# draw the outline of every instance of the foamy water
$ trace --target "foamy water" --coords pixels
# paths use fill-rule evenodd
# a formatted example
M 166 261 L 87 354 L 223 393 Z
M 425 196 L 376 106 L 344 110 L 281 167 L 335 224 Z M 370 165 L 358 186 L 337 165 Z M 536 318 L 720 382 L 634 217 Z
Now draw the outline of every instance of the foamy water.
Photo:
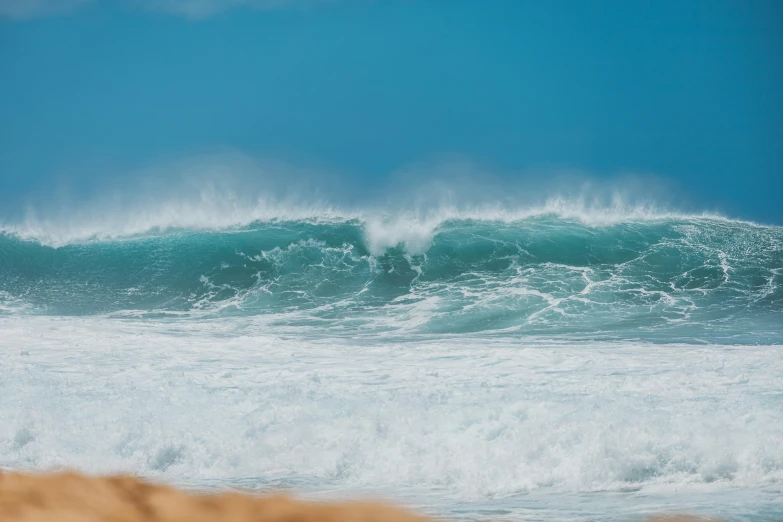
M 398 214 L 325 210 L 219 213 L 205 204 L 195 215 L 183 207 L 152 208 L 136 221 L 77 219 L 49 222 L 29 220 L 5 226 L 0 243 L 0 466 L 28 469 L 72 467 L 91 472 L 128 471 L 194 488 L 292 488 L 312 497 L 384 496 L 438 515 L 460 518 L 547 520 L 628 519 L 663 511 L 690 511 L 750 522 L 783 517 L 783 286 L 783 230 L 711 216 L 660 213 L 651 208 L 592 208 L 552 200 L 538 209 L 460 209 Z
M 483 510 L 508 511 L 508 516 L 529 515 L 530 508 L 545 509 L 544 519 L 565 519 L 602 511 L 619 514 L 678 508 L 762 520 L 765 512 L 781 514 L 780 490 L 783 479 L 783 397 L 779 385 L 783 369 L 783 347 L 590 342 L 465 338 L 375 343 L 269 335 L 266 326 L 247 319 L 202 321 L 197 324 L 93 318 L 2 318 L 3 464 L 21 468 L 75 467 L 94 472 L 131 471 L 158 479 L 195 486 L 292 487 L 313 494 L 381 494 L 446 515 L 457 509 L 476 516 Z

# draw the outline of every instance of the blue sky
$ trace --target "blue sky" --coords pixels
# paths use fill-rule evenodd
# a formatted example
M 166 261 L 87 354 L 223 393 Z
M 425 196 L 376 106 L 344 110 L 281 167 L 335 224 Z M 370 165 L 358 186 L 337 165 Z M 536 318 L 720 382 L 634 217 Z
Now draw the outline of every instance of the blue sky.
M 9 209 L 54 185 L 66 183 L 80 190 L 142 167 L 228 147 L 254 156 L 342 172 L 355 186 L 378 187 L 395 171 L 416 163 L 458 156 L 497 172 L 510 182 L 532 169 L 576 169 L 604 179 L 626 172 L 652 174 L 671 181 L 702 207 L 749 219 L 783 224 L 783 3 L 778 0 L 616 0 L 583 1 L 465 0 L 0 0 L 0 204 Z

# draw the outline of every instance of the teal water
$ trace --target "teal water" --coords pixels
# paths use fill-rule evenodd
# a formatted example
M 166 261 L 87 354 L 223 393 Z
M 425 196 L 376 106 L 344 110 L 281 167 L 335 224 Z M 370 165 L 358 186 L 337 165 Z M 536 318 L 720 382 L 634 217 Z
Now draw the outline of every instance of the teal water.
M 510 215 L 387 216 L 383 218 L 329 215 L 247 220 L 209 214 L 169 215 L 168 210 L 147 221 L 118 220 L 5 226 L 0 242 L 0 466 L 25 469 L 71 467 L 91 472 L 129 472 L 194 488 L 290 489 L 317 498 L 380 496 L 449 518 L 485 520 L 634 520 L 657 513 L 685 512 L 750 522 L 781 520 L 783 511 L 783 228 L 706 216 L 656 215 L 603 217 L 551 212 Z
M 406 333 L 451 334 L 483 332 L 504 335 L 574 335 L 607 338 L 635 337 L 666 341 L 777 343 L 783 340 L 783 229 L 709 218 L 647 220 L 596 227 L 555 217 L 537 217 L 516 222 L 449 220 L 434 226 L 424 248 L 411 252 L 404 240 L 373 253 L 365 226 L 360 220 L 322 223 L 303 221 L 260 222 L 226 231 L 201 232 L 181 230 L 129 238 L 82 242 L 56 248 L 9 234 L 0 235 L 0 306 L 25 305 L 30 313 L 55 315 L 132 314 L 237 315 L 280 314 L 280 322 L 315 332 L 341 332 L 354 335 Z

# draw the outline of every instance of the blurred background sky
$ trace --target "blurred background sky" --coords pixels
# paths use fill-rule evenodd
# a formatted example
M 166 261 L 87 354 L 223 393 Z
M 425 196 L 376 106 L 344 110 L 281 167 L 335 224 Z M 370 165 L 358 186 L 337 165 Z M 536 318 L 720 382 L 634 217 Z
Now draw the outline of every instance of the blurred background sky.
M 395 171 L 416 163 L 458 156 L 497 172 L 500 180 L 524 177 L 529 169 L 575 169 L 601 180 L 627 172 L 652 174 L 672 182 L 705 208 L 761 222 L 783 224 L 783 2 L 776 0 L 569 0 L 539 1 L 509 0 L 223 0 L 0 0 L 0 206 L 9 211 L 56 186 L 67 185 L 77 192 L 112 177 L 133 176 L 134 169 L 226 148 L 256 157 L 342 172 L 355 188 L 382 186 Z

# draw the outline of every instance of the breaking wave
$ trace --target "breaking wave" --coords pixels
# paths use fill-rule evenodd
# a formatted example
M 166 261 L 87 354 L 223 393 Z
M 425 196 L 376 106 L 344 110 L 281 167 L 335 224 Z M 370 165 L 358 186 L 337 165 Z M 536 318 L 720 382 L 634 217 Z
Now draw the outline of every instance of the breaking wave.
M 705 215 L 687 215 L 659 212 L 650 207 L 602 208 L 553 200 L 541 207 L 528 209 L 443 207 L 433 211 L 386 213 L 346 212 L 327 207 L 285 208 L 268 204 L 240 211 L 235 207 L 163 207 L 131 219 L 106 219 L 82 225 L 34 222 L 5 227 L 0 239 L 0 310 L 10 313 L 69 315 L 117 314 L 179 316 L 262 315 L 277 326 L 315 332 L 408 334 L 485 332 L 614 337 L 632 335 L 653 339 L 685 341 L 716 340 L 758 343 L 780 342 L 783 337 L 783 229 Z
M 780 381 L 783 339 L 783 229 L 709 215 L 668 212 L 650 205 L 626 205 L 620 200 L 551 199 L 539 206 L 441 204 L 417 207 L 355 208 L 205 195 L 140 204 L 108 205 L 103 213 L 89 206 L 56 216 L 29 215 L 0 227 L 0 415 L 0 466 L 41 469 L 63 466 L 98 472 L 125 471 L 196 487 L 295 488 L 318 496 L 376 491 L 457 519 L 504 515 L 511 519 L 591 520 L 610 511 L 629 519 L 674 508 L 756 522 L 779 518 L 782 475 Z

